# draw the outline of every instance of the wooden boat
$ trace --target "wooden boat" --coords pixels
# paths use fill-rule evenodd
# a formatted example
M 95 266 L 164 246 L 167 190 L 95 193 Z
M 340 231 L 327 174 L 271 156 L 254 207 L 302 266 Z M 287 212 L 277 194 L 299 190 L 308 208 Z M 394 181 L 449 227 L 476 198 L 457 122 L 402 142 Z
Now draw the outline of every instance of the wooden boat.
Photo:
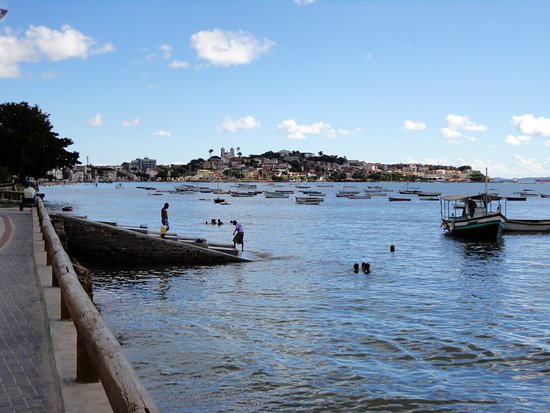
M 437 201 L 440 199 L 437 197 L 422 197 L 420 198 L 419 199 L 419 200 L 424 201 Z
M 395 197 L 390 197 L 388 198 L 390 202 L 409 201 L 411 201 L 411 198 Z
M 495 241 L 500 237 L 506 225 L 506 219 L 500 212 L 500 203 L 494 212 L 491 203 L 498 200 L 493 199 L 486 193 L 471 196 L 463 195 L 452 195 L 443 197 L 441 207 L 441 226 L 449 235 L 460 238 Z M 456 203 L 460 203 L 457 209 Z
M 216 203 L 221 203 L 225 202 L 225 199 L 217 197 L 216 199 L 215 197 L 213 201 Z
M 68 212 L 73 211 L 73 207 L 71 206 L 64 206 L 63 208 L 62 206 L 62 211 L 64 212 Z
M 347 198 L 352 199 L 370 199 L 371 197 L 371 196 L 367 194 L 363 195 L 357 194 L 355 195 L 351 195 Z
M 550 194 L 540 193 L 539 192 L 540 197 L 545 198 L 550 198 Z
M 409 183 L 407 183 L 404 188 L 398 191 L 401 194 L 418 194 L 422 192 L 419 188 L 415 188 L 411 187 L 409 189 Z
M 359 192 L 355 187 L 351 186 L 344 186 L 342 190 L 341 190 L 336 193 L 336 197 L 342 197 L 349 198 L 349 196 L 353 195 L 357 195 Z
M 416 194 L 420 197 L 439 197 L 441 194 L 441 192 L 429 192 L 423 191 Z
M 299 204 L 314 205 L 318 205 L 325 200 L 323 199 L 325 198 L 317 197 L 296 197 L 296 203 Z
M 505 232 L 550 232 L 550 219 L 546 220 L 536 220 L 510 219 L 506 219 L 506 225 L 504 229 Z
M 289 198 L 289 194 L 280 192 L 275 192 L 266 191 L 264 194 L 265 198 Z

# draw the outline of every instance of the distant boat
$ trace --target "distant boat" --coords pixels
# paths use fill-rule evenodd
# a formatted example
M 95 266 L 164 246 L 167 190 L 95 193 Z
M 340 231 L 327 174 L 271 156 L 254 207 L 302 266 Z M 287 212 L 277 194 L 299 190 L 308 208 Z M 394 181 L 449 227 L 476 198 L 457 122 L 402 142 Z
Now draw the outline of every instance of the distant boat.
M 115 188 L 118 189 L 124 189 L 124 185 L 121 183 L 117 183 L 119 184 L 116 184 Z
M 411 198 L 395 197 L 390 197 L 388 198 L 390 202 L 409 201 L 411 201 Z
M 67 212 L 69 212 L 73 210 L 73 207 L 71 206 L 64 206 L 63 208 L 62 206 L 62 211 Z
M 504 198 L 506 199 L 504 200 L 509 201 L 526 201 L 527 198 L 523 196 L 509 196 Z
M 353 186 L 344 186 L 342 190 L 341 190 L 336 193 L 336 197 L 344 197 L 349 198 L 349 196 L 356 195 L 360 192 Z
M 359 194 L 354 194 L 356 195 L 351 195 L 347 198 L 352 199 L 369 199 L 372 197 L 368 194 L 361 195 Z
M 290 195 L 286 193 L 270 191 L 265 191 L 264 194 L 265 198 L 289 198 Z
M 441 192 L 430 192 L 422 191 L 416 194 L 420 197 L 439 197 L 441 194 Z
M 225 202 L 225 199 L 217 197 L 216 199 L 215 197 L 213 201 L 216 203 L 221 203 Z
M 540 197 L 545 198 L 550 198 L 550 194 L 540 193 L 540 195 L 539 193 Z
M 324 201 L 324 198 L 318 197 L 296 197 L 296 203 L 298 204 L 317 205 L 318 205 Z
M 413 195 L 418 194 L 422 192 L 419 188 L 413 187 L 409 187 L 409 183 L 407 183 L 404 187 L 404 188 L 398 191 L 401 194 L 406 194 Z

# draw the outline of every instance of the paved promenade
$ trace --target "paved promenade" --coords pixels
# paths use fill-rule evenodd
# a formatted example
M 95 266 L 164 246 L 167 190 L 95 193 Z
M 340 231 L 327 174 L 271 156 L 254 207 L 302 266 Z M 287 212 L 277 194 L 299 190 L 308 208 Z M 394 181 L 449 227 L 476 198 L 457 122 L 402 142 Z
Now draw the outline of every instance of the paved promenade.
M 17 208 L 0 209 L 0 412 L 58 412 L 62 410 L 56 377 L 52 365 L 52 353 L 51 342 L 47 327 L 48 322 L 43 303 L 33 255 L 33 225 L 30 209 L 20 212 Z

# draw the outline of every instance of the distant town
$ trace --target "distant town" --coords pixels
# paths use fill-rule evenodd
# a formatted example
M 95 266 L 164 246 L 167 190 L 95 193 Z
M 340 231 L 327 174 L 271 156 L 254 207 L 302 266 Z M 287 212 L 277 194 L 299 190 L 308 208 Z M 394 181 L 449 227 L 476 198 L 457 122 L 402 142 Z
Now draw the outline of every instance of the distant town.
M 479 182 L 485 180 L 485 175 L 467 165 L 457 167 L 441 165 L 413 164 L 391 164 L 373 163 L 356 160 L 349 160 L 345 157 L 324 154 L 323 152 L 313 153 L 284 150 L 276 152 L 269 151 L 262 154 L 243 156 L 239 147 L 227 150 L 221 147 L 219 155 L 213 155 L 214 150 L 210 148 L 208 159 L 197 158 L 186 164 L 159 165 L 156 160 L 146 157 L 116 165 L 93 165 L 88 163 L 75 166 L 73 169 L 66 169 L 49 171 L 47 178 L 53 180 L 75 182 L 157 181 L 282 181 L 289 182 L 312 181 L 418 181 Z

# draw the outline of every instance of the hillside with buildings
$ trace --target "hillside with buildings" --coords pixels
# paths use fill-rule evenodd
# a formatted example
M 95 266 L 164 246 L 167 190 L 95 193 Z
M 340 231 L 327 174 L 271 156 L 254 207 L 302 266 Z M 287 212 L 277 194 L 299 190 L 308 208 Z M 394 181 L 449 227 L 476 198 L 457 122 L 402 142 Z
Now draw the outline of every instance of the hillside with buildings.
M 159 165 L 156 160 L 146 157 L 116 165 L 79 165 L 71 170 L 60 170 L 50 171 L 48 178 L 58 180 L 64 179 L 74 182 L 154 181 L 213 181 L 236 180 L 261 181 L 410 181 L 414 180 L 459 182 L 484 180 L 484 176 L 478 171 L 474 171 L 468 166 L 453 167 L 453 166 L 417 164 L 389 164 L 366 162 L 333 155 L 284 150 L 276 152 L 269 151 L 262 154 L 243 156 L 239 148 L 221 149 L 218 155 L 213 155 L 213 149 L 209 150 L 209 159 L 194 159 L 186 164 Z

